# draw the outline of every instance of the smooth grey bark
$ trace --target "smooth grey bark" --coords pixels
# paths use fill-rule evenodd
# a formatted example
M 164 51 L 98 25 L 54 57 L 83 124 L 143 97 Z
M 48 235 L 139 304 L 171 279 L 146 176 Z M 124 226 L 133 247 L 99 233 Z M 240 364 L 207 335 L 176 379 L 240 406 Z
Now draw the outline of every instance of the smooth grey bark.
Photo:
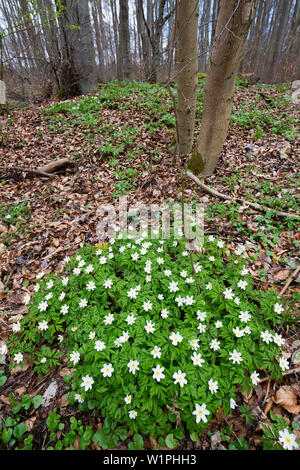
M 194 132 L 196 108 L 196 103 L 198 83 L 197 67 L 198 35 L 199 4 L 197 0 L 177 0 L 176 25 L 177 38 L 176 55 L 176 63 L 177 102 L 176 111 L 178 140 L 177 145 L 177 150 L 180 155 L 188 155 L 192 149 Z
M 153 10 L 149 6 L 148 2 L 147 20 L 146 20 L 142 3 L 142 0 L 138 0 L 141 2 L 141 9 L 144 23 L 149 41 L 151 46 L 151 56 L 150 73 L 147 79 L 152 83 L 156 83 L 158 79 L 159 73 L 160 64 L 161 46 L 160 48 L 162 31 L 165 24 L 170 18 L 174 12 L 174 8 L 165 15 L 165 9 L 167 0 L 159 0 L 155 5 L 156 8 L 155 19 L 153 19 Z M 148 23 L 148 17 L 150 22 L 152 23 Z
M 129 20 L 128 4 L 128 0 L 119 0 L 119 47 L 120 73 L 119 80 L 130 79 L 131 73 L 131 68 L 130 45 Z
M 220 5 L 215 36 L 215 43 L 211 50 L 209 62 L 209 70 L 206 78 L 203 101 L 204 107 L 201 125 L 197 145 L 188 164 L 189 169 L 195 174 L 211 175 L 215 170 L 227 133 L 229 125 L 234 93 L 235 82 L 243 53 L 249 29 L 255 13 L 255 0 L 220 0 Z
M 62 93 L 68 94 L 87 94 L 94 90 L 96 86 L 96 68 L 95 55 L 91 25 L 91 21 L 89 9 L 89 0 L 65 0 L 64 4 L 65 8 L 60 18 L 62 45 L 61 43 L 63 62 L 60 77 L 63 87 Z
M 272 83 L 276 82 L 276 70 L 280 58 L 280 54 L 282 45 L 284 39 L 284 35 L 287 23 L 288 22 L 290 1 L 289 2 L 281 2 L 277 19 L 277 25 L 276 23 L 275 33 L 273 37 L 272 52 L 270 58 L 269 81 Z
M 101 32 L 101 28 L 100 24 L 102 20 L 99 21 L 98 16 L 98 12 L 97 5 L 95 2 L 92 6 L 92 13 L 94 26 L 95 38 L 97 47 L 98 61 L 98 74 L 100 82 L 101 82 L 105 81 L 104 74 L 104 52 L 103 41 Z M 101 5 L 101 0 L 97 3 Z
M 150 74 L 150 45 L 145 28 L 143 20 L 142 5 L 142 0 L 136 0 L 136 8 L 137 24 L 138 32 L 140 39 L 140 55 L 144 77 L 148 77 Z

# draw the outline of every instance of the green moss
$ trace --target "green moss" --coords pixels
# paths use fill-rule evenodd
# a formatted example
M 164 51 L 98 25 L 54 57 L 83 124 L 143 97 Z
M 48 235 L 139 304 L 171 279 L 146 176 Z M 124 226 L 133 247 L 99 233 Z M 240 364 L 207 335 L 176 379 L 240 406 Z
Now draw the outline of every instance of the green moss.
M 170 145 L 168 149 L 169 153 L 174 154 L 175 149 L 176 145 L 176 136 L 174 135 L 171 141 Z
M 56 93 L 56 95 L 58 99 L 62 99 L 65 98 L 66 94 L 65 90 L 62 87 L 58 89 Z
M 202 156 L 198 150 L 197 147 L 194 147 L 191 157 L 188 162 L 188 166 L 187 164 L 188 170 L 189 170 L 195 175 L 197 175 L 202 174 L 205 167 L 205 163 Z

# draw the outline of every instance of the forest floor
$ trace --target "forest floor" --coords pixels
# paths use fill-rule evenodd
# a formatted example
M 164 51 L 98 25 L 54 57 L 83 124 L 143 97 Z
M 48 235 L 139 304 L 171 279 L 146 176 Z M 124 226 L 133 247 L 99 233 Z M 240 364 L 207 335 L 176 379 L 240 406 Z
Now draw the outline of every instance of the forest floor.
M 68 101 L 46 103 L 11 110 L 9 115 L 0 118 L 2 136 L 0 147 L 0 343 L 7 341 L 13 323 L 22 319 L 28 311 L 23 302 L 24 294 L 32 292 L 38 272 L 62 271 L 64 256 L 75 254 L 81 243 L 96 244 L 97 206 L 117 203 L 119 196 L 128 195 L 128 204 L 159 204 L 168 199 L 181 200 L 183 161 L 175 161 L 169 150 L 174 133 L 174 119 L 171 101 L 166 90 L 160 87 L 133 83 L 121 86 L 114 82 L 100 87 L 97 94 Z M 290 103 L 290 85 L 271 86 L 260 84 L 252 86 L 239 79 L 236 90 L 231 125 L 216 172 L 203 180 L 205 184 L 225 194 L 261 204 L 274 211 L 256 211 L 246 204 L 226 202 L 207 193 L 186 178 L 183 189 L 185 202 L 200 202 L 205 207 L 205 234 L 217 234 L 230 246 L 237 242 L 247 247 L 247 257 L 256 256 L 250 271 L 259 290 L 276 289 L 279 293 L 299 266 L 300 226 L 297 219 L 275 215 L 277 209 L 299 215 L 299 136 L 296 132 L 300 109 Z M 289 323 L 281 333 L 285 336 L 287 356 L 296 372 L 286 374 L 281 382 L 271 380 L 261 383 L 248 395 L 240 392 L 237 407 L 230 416 L 217 415 L 197 442 L 183 436 L 178 440 L 177 449 L 261 449 L 262 423 L 268 419 L 270 411 L 284 418 L 300 438 L 299 374 L 300 356 L 299 314 L 295 310 Z M 65 367 L 58 367 L 40 380 L 29 363 L 9 371 L 6 358 L 0 355 L 0 363 L 7 379 L 0 387 L 0 421 L 17 418 L 11 408 L 22 400 L 26 404 L 19 412 L 28 429 L 20 441 L 16 438 L 3 444 L 4 448 L 26 447 L 32 441 L 33 449 L 55 448 L 55 443 L 70 427 L 70 417 L 75 417 L 85 426 L 101 429 L 102 421 L 96 412 L 85 414 L 70 406 L 66 398 Z M 49 177 L 9 168 L 37 169 L 62 158 L 69 158 L 70 165 Z M 30 401 L 35 395 L 42 396 L 53 380 L 58 384 L 58 389 L 49 406 L 32 407 Z M 293 303 L 298 294 L 299 270 L 284 291 L 283 298 Z M 55 408 L 60 416 L 60 425 L 54 436 L 47 420 Z M 197 114 L 198 125 L 202 110 L 203 84 L 200 80 Z M 169 448 L 150 439 L 144 439 L 144 448 Z M 84 444 L 78 437 L 73 448 L 97 448 L 96 444 Z M 129 435 L 117 448 L 126 449 L 131 440 Z M 278 391 L 286 393 L 278 404 Z

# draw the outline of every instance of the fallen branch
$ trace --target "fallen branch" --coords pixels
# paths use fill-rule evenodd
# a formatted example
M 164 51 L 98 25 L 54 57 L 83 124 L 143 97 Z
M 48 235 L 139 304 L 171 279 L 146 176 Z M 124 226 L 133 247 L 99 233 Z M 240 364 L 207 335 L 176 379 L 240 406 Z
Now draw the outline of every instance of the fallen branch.
M 243 199 L 230 196 L 219 192 L 209 187 L 203 183 L 191 172 L 187 171 L 185 174 L 190 178 L 200 187 L 206 192 L 212 195 L 221 199 L 226 200 L 233 202 L 240 202 L 249 206 L 250 207 L 260 211 L 270 211 L 275 210 L 268 207 L 263 206 L 257 203 L 249 202 Z M 276 215 L 282 217 L 295 217 L 299 218 L 299 215 L 281 211 L 276 211 Z
M 59 160 L 54 161 L 43 167 L 40 167 L 36 170 L 48 173 L 51 173 L 56 171 L 61 168 L 70 164 L 71 163 L 69 159 L 68 158 L 64 158 Z
M 283 295 L 289 286 L 292 281 L 297 275 L 300 271 L 300 264 L 297 269 L 291 274 L 287 280 L 285 285 L 279 294 L 281 296 Z
M 285 376 L 295 373 L 296 373 L 300 372 L 300 367 L 296 367 L 298 368 L 288 370 L 288 371 L 283 373 L 282 375 Z M 270 376 L 266 376 L 268 377 L 264 377 L 263 379 L 259 380 L 259 383 L 264 383 L 262 382 L 268 381 L 270 380 Z
M 30 173 L 38 175 L 38 176 L 53 177 L 54 175 L 50 173 L 48 173 L 38 169 L 27 168 L 15 166 L 6 167 L 2 166 L 0 166 L 0 170 L 11 171 L 17 171 Z
M 69 159 L 68 158 L 64 158 L 62 159 L 52 162 L 45 166 L 36 168 L 31 168 L 14 166 L 8 167 L 0 166 L 1 171 L 2 170 L 9 171 L 17 171 L 31 173 L 40 176 L 51 177 L 55 176 L 51 173 L 53 173 L 59 169 L 70 164 L 71 163 Z

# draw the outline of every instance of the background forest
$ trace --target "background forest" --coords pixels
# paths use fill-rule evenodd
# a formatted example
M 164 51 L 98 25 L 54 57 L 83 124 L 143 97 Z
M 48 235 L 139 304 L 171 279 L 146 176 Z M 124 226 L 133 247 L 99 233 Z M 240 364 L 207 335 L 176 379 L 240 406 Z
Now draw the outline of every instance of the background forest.
M 199 458 L 199 450 L 292 450 L 300 448 L 299 211 L 300 0 L 0 0 L 0 445 L 0 450 L 155 450 L 162 464 L 166 449 L 189 450 Z M 157 223 L 162 206 L 174 221 L 176 207 L 204 237 L 200 249 L 189 251 L 184 227 L 165 236 L 160 227 L 139 220 L 139 208 L 156 208 Z M 112 216 L 115 236 L 98 231 L 99 222 L 104 212 Z M 124 220 L 128 230 L 124 237 L 117 228 Z M 192 210 L 201 207 L 201 224 Z M 125 197 L 128 211 L 117 204 Z M 138 237 L 131 236 L 138 222 Z
M 108 82 L 114 78 L 123 79 L 145 80 L 153 83 L 167 79 L 169 59 L 175 20 L 175 0 L 80 0 L 55 1 L 51 0 L 30 1 L 24 0 L 1 0 L 0 5 L 2 37 L 2 51 L 3 75 L 10 91 L 10 96 L 24 100 L 28 98 L 49 97 L 57 95 L 61 98 L 92 91 L 98 82 Z M 279 83 L 297 79 L 300 74 L 299 51 L 299 33 L 300 4 L 298 0 L 258 0 L 256 15 L 249 32 L 244 56 L 239 71 L 245 74 L 254 82 L 259 80 L 265 83 Z M 213 42 L 218 10 L 218 0 L 203 0 L 199 3 L 198 48 L 198 72 L 206 73 L 210 48 Z

